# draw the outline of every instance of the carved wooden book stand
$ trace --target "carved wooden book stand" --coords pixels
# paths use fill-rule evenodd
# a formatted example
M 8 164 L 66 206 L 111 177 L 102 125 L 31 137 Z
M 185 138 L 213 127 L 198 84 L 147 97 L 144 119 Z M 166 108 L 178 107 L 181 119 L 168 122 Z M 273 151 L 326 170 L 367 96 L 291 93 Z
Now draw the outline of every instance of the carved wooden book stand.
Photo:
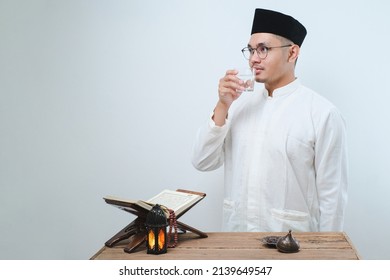
M 105 246 L 109 247 L 113 247 L 119 242 L 123 240 L 129 239 L 129 244 L 123 249 L 127 253 L 131 253 L 146 241 L 146 234 L 145 223 L 146 217 L 149 211 L 135 204 L 130 208 L 132 209 L 126 208 L 122 209 L 128 212 L 137 216 L 138 217 L 116 234 L 106 242 L 105 241 Z M 208 237 L 207 234 L 201 231 L 183 223 L 177 220 L 177 228 L 184 232 L 189 231 L 199 235 L 199 237 L 204 238 Z M 195 194 L 200 195 L 202 198 L 185 210 L 175 217 L 178 219 L 183 215 L 207 195 L 204 193 L 195 192 L 181 189 L 176 190 L 176 191 Z

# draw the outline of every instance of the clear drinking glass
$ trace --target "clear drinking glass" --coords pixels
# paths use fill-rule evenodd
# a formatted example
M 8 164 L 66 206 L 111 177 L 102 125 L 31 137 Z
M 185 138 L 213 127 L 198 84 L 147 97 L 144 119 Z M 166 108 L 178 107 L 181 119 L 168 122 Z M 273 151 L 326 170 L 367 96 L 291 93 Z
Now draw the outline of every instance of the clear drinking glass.
M 244 82 L 243 85 L 244 89 L 245 87 L 244 91 L 248 92 L 252 92 L 254 89 L 255 80 L 254 77 L 254 73 L 252 69 L 250 68 L 239 68 L 235 69 L 238 71 L 237 77 Z

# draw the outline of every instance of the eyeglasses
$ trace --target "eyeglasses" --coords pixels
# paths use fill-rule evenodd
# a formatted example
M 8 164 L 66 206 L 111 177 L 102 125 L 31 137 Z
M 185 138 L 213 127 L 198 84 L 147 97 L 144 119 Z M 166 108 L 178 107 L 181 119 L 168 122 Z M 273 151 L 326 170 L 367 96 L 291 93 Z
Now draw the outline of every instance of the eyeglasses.
M 294 46 L 291 44 L 288 45 L 278 46 L 273 47 L 269 47 L 262 45 L 257 46 L 255 49 L 249 46 L 242 49 L 241 51 L 246 59 L 249 60 L 253 55 L 255 51 L 260 59 L 265 59 L 267 56 L 269 51 L 276 48 L 282 48 Z

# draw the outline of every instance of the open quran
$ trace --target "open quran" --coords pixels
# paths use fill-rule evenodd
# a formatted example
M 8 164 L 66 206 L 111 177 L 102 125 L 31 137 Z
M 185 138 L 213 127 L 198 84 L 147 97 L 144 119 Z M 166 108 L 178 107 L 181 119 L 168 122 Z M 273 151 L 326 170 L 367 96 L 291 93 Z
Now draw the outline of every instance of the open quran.
M 198 202 L 204 198 L 205 194 L 186 190 L 179 189 L 175 191 L 169 190 L 164 190 L 155 196 L 147 200 L 132 200 L 120 198 L 112 196 L 107 196 L 103 198 L 107 203 L 117 207 L 125 211 L 133 213 L 135 211 L 139 212 L 140 208 L 150 211 L 155 204 L 158 204 L 163 207 L 167 216 L 168 216 L 168 209 L 173 210 L 177 216 L 179 216 Z

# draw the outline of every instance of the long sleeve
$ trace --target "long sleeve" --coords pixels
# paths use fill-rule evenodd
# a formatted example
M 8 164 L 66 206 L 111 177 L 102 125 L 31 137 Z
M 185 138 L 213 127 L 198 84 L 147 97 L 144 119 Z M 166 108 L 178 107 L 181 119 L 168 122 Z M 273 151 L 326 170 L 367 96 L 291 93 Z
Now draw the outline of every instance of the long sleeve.
M 197 136 L 193 147 L 192 162 L 193 166 L 197 169 L 201 171 L 209 171 L 214 170 L 218 168 L 223 165 L 224 161 L 224 144 L 225 138 L 229 130 L 230 123 L 227 119 L 225 125 L 221 127 L 215 125 L 211 118 L 207 123 L 198 130 Z
M 347 200 L 348 171 L 346 135 L 344 120 L 337 110 L 332 110 L 325 120 L 321 120 L 322 124 L 317 132 L 317 139 L 315 150 L 316 186 L 317 184 L 320 212 L 320 223 L 319 227 L 320 231 L 342 231 L 343 227 L 345 207 Z

